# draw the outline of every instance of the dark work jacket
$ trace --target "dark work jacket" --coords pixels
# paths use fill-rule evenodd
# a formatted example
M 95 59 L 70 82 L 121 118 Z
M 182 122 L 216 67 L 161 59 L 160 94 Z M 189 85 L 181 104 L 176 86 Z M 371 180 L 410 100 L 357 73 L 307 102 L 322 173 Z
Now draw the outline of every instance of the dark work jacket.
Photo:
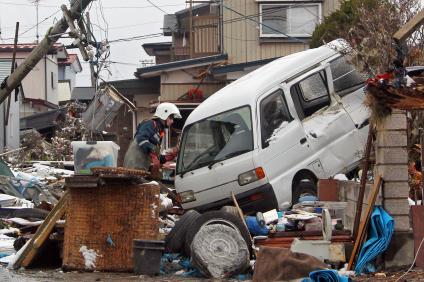
M 124 167 L 138 169 L 143 169 L 148 170 L 150 166 L 151 162 L 150 153 L 156 153 L 161 163 L 166 163 L 165 157 L 160 155 L 160 146 L 164 132 L 164 127 L 161 121 L 157 119 L 152 119 L 150 120 L 142 121 L 137 127 L 133 142 L 132 141 L 126 153 L 124 161 Z

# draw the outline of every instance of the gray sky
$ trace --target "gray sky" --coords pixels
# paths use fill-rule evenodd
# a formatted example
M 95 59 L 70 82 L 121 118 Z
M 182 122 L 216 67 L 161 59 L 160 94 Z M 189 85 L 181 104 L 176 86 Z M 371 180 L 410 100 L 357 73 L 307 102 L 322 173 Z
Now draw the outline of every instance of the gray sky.
M 154 7 L 146 0 L 97 0 L 92 3 L 90 11 L 91 20 L 94 26 L 94 33 L 98 41 L 106 38 L 106 29 L 108 41 L 112 40 L 162 32 L 163 18 L 164 13 L 159 9 Z M 32 0 L 0 0 L 0 13 L 1 43 L 13 43 L 15 23 L 20 21 L 20 32 L 19 43 L 30 43 L 36 40 L 36 10 Z M 110 68 L 111 76 L 106 72 L 102 72 L 102 77 L 106 80 L 113 80 L 134 78 L 133 74 L 137 67 L 141 67 L 141 60 L 151 59 L 140 46 L 144 43 L 170 41 L 170 37 L 162 37 L 111 43 L 111 51 L 110 60 L 120 63 L 113 63 Z M 69 1 L 45 0 L 40 0 L 39 11 L 39 22 L 47 19 L 39 25 L 40 39 L 46 32 L 62 15 L 59 11 L 62 4 L 67 4 L 69 9 Z M 167 13 L 173 13 L 186 7 L 185 0 L 150 0 Z M 84 71 L 77 76 L 77 86 L 84 86 L 89 85 L 89 66 L 80 58 Z M 69 45 L 70 40 L 61 39 L 59 41 Z M 78 53 L 77 49 L 68 51 L 70 53 Z M 103 10 L 104 20 L 100 11 Z

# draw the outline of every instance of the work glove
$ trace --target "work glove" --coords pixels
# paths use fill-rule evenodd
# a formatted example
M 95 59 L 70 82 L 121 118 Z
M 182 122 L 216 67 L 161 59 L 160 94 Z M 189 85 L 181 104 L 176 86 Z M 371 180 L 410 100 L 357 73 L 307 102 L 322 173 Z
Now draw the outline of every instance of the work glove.
M 168 161 L 173 161 L 177 156 L 179 151 L 178 147 L 174 147 L 171 151 L 165 154 L 165 159 L 168 163 Z

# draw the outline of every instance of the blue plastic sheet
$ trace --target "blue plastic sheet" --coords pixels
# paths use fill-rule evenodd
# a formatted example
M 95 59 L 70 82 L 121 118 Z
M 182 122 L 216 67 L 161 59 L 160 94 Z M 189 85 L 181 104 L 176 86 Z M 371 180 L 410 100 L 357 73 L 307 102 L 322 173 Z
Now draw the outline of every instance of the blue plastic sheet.
M 328 269 L 329 270 L 320 270 L 314 271 L 309 274 L 309 278 L 306 278 L 301 281 L 303 282 L 349 282 L 352 280 L 348 277 L 339 275 L 337 271 Z
M 377 256 L 385 252 L 389 245 L 393 234 L 394 228 L 394 221 L 392 217 L 380 206 L 375 206 L 370 219 L 370 226 L 367 240 L 363 246 L 359 255 L 355 268 L 355 272 L 358 274 L 365 272 L 375 272 L 375 268 L 373 263 Z
M 246 218 L 245 216 L 245 221 L 248 228 L 249 232 L 255 236 L 264 235 L 268 235 L 269 231 L 269 230 L 266 226 L 262 227 L 259 224 L 256 217 L 254 216 L 247 216 Z

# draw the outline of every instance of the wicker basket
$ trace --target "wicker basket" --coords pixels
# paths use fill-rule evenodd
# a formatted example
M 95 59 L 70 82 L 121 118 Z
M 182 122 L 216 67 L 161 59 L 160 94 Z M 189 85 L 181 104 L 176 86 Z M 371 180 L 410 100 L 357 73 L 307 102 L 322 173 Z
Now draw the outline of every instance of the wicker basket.
M 120 185 L 106 185 L 95 187 L 77 187 L 73 184 L 70 190 L 70 198 L 67 210 L 64 241 L 63 268 L 70 270 L 90 270 L 128 272 L 133 270 L 132 239 L 146 239 L 157 240 L 159 233 L 159 196 L 160 190 L 159 186 L 147 184 L 138 185 L 123 181 Z M 83 254 L 80 250 L 83 246 L 96 252 L 95 266 L 87 267 Z

